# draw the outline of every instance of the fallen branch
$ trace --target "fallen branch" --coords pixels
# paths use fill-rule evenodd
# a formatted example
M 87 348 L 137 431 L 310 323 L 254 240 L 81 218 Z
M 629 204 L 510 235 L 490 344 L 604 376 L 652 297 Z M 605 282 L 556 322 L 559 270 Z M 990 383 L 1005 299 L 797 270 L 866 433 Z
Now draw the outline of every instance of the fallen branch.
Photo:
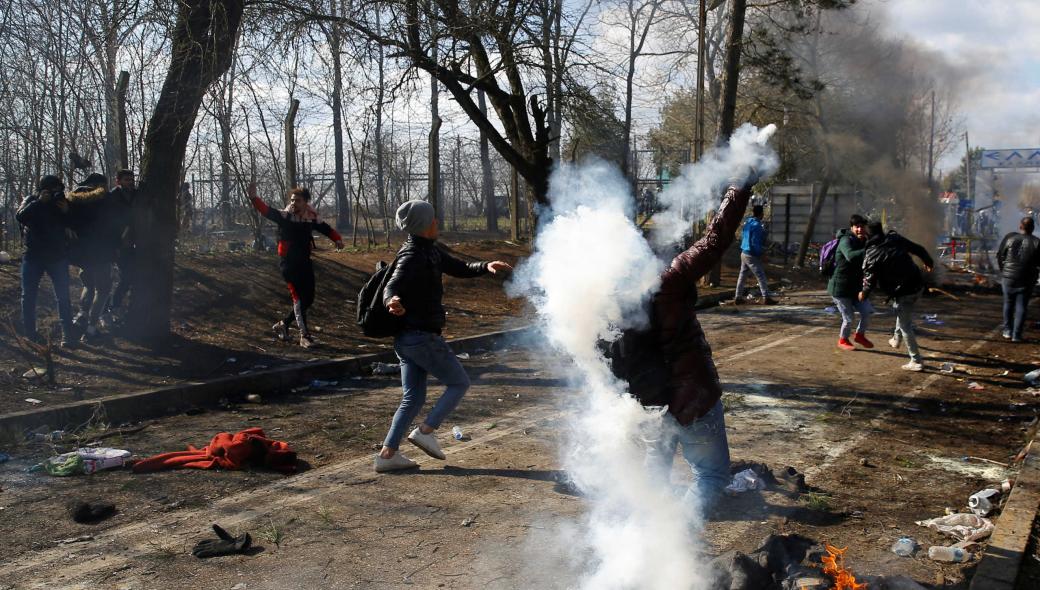
M 944 290 L 934 287 L 929 287 L 929 292 L 939 293 L 948 297 L 956 301 L 960 301 L 960 299 L 952 294 Z

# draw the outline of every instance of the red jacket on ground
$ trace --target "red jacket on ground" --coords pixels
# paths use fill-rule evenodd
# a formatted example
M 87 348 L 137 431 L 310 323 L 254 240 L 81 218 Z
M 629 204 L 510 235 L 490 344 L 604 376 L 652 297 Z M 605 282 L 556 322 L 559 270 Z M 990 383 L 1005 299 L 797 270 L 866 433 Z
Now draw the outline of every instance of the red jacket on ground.
M 209 445 L 199 450 L 189 444 L 188 450 L 161 454 L 137 462 L 133 467 L 134 473 L 143 473 L 167 469 L 184 468 L 211 469 L 218 468 L 233 470 L 251 466 L 265 467 L 287 474 L 295 473 L 297 469 L 297 455 L 286 442 L 268 439 L 261 428 L 249 428 L 233 435 L 225 432 L 219 433 L 212 438 Z

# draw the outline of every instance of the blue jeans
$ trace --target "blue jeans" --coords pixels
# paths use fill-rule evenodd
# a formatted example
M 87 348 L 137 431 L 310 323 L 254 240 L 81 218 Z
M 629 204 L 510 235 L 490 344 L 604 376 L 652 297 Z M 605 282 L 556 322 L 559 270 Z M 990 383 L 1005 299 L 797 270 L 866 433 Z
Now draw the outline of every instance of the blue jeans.
M 707 414 L 685 426 L 681 426 L 670 413 L 663 417 L 664 423 L 660 437 L 649 442 L 646 464 L 668 483 L 676 446 L 680 444 L 682 454 L 693 471 L 694 483 L 686 490 L 683 501 L 687 508 L 696 512 L 703 512 L 711 509 L 718 500 L 727 485 L 731 482 L 729 449 L 725 426 L 723 405 L 720 399 Z
M 868 300 L 860 301 L 856 298 L 846 298 L 832 297 L 838 311 L 842 318 L 842 322 L 840 330 L 840 339 L 848 339 L 851 334 L 851 329 L 854 313 L 858 312 L 860 316 L 859 322 L 856 329 L 856 333 L 865 333 L 869 326 L 869 321 L 870 315 L 874 313 L 874 309 Z
M 755 256 L 742 252 L 740 256 L 741 260 L 741 265 L 734 294 L 736 299 L 741 299 L 744 295 L 745 291 L 744 286 L 748 273 L 753 274 L 757 279 L 762 298 L 768 297 L 768 290 L 767 281 L 762 260 L 760 256 Z
M 1022 339 L 1026 319 L 1028 302 L 1031 296 L 1032 286 L 1015 287 L 1010 280 L 1002 279 L 1004 331 L 1010 332 L 1012 338 L 1018 340 Z
M 921 359 L 913 323 L 913 317 L 915 304 L 920 294 L 914 294 L 900 297 L 893 298 L 893 307 L 896 316 L 895 331 L 895 336 L 902 338 L 906 345 L 911 361 L 919 363 Z
M 69 292 L 69 263 L 66 259 L 50 262 L 43 262 L 24 256 L 21 267 L 21 308 L 23 329 L 26 336 L 32 338 L 37 337 L 37 327 L 36 306 L 40 281 L 45 273 L 50 277 L 52 284 L 62 329 L 63 336 L 67 339 L 71 339 L 72 325 L 72 316 Z
M 390 429 L 384 441 L 385 446 L 396 450 L 405 434 L 421 410 L 426 400 L 428 375 L 432 375 L 446 385 L 446 389 L 424 421 L 426 425 L 436 429 L 454 409 L 470 386 L 470 380 L 464 369 L 444 339 L 438 334 L 415 330 L 405 330 L 394 339 L 394 349 L 400 361 L 403 392 L 403 399 L 392 420 Z

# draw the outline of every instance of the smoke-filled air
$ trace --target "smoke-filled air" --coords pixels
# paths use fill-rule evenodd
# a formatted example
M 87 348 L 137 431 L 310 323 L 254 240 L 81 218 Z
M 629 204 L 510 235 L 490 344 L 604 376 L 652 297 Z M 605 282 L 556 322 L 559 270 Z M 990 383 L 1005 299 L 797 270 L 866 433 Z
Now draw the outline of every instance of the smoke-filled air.
M 662 248 L 678 241 L 690 228 L 693 222 L 704 217 L 717 204 L 722 185 L 729 180 L 742 183 L 752 168 L 761 176 L 771 175 L 779 167 L 780 161 L 774 150 L 767 146 L 767 142 L 776 130 L 776 125 L 770 124 L 760 129 L 747 122 L 734 132 L 729 145 L 716 148 L 696 162 L 682 166 L 681 175 L 663 189 L 658 198 L 658 204 L 661 209 L 655 216 L 651 235 L 655 248 Z
M 644 326 L 648 320 L 646 309 L 665 267 L 633 221 L 634 199 L 628 184 L 614 165 L 596 160 L 577 165 L 564 165 L 552 175 L 550 190 L 553 206 L 536 237 L 534 254 L 518 269 L 511 293 L 528 297 L 535 306 L 548 345 L 565 357 L 576 370 L 571 376 L 579 394 L 560 454 L 566 471 L 589 503 L 582 533 L 584 545 L 574 550 L 587 552 L 587 571 L 573 572 L 583 588 L 697 589 L 710 587 L 697 533 L 700 528 L 699 506 L 684 505 L 679 495 L 644 466 L 647 444 L 662 435 L 664 410 L 647 409 L 626 393 L 626 383 L 615 380 L 598 342 L 616 339 L 624 328 Z M 698 164 L 685 167 L 682 175 L 664 193 L 668 208 L 662 217 L 669 225 L 654 232 L 655 241 L 679 238 L 695 211 L 706 211 L 731 179 L 743 183 L 751 170 L 766 174 L 775 169 L 777 158 L 766 142 L 776 127 L 756 128 L 748 123 L 737 131 L 730 146 L 714 151 Z

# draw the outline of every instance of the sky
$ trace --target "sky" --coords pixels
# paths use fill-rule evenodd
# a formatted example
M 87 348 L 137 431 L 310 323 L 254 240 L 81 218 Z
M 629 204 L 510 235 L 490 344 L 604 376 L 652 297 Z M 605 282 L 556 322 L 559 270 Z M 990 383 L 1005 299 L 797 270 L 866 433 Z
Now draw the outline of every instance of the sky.
M 959 110 L 972 145 L 991 149 L 1040 147 L 1040 36 L 1040 0 L 1001 0 L 997 2 L 978 0 L 863 0 L 863 7 L 885 18 L 892 34 L 904 36 L 942 55 L 963 74 Z M 962 154 L 956 153 L 940 164 L 947 169 L 955 165 Z

